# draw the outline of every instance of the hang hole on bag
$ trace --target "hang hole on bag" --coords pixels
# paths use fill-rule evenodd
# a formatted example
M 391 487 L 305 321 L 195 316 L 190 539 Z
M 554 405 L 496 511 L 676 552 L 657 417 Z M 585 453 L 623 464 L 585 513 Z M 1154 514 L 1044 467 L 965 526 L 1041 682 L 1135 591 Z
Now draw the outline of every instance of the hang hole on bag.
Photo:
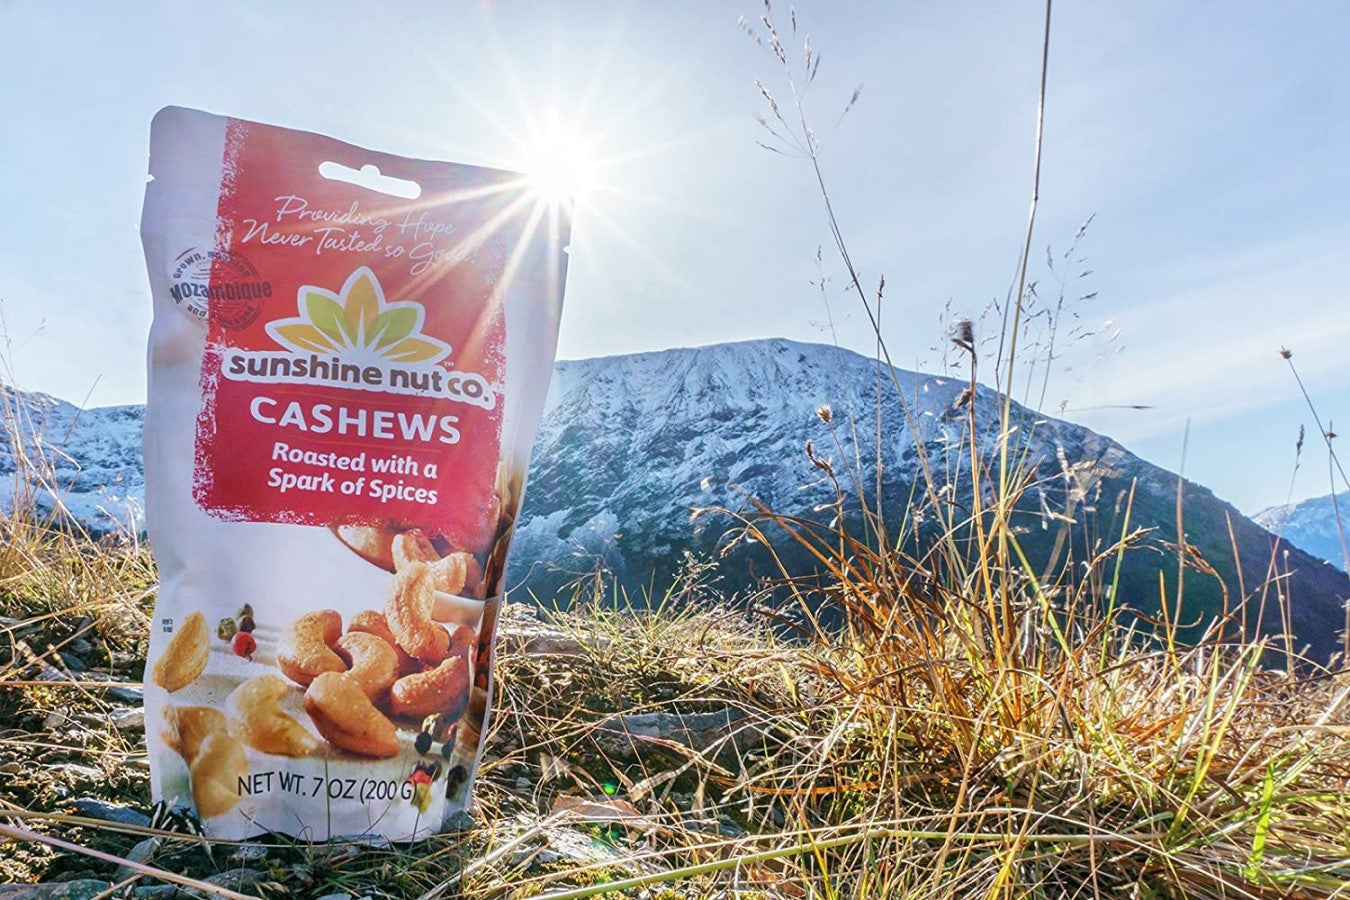
M 421 193 L 421 186 L 416 182 L 382 174 L 374 164 L 363 165 L 359 170 L 331 161 L 325 161 L 318 166 L 319 174 L 326 179 L 349 183 L 370 190 L 406 199 L 417 199 Z

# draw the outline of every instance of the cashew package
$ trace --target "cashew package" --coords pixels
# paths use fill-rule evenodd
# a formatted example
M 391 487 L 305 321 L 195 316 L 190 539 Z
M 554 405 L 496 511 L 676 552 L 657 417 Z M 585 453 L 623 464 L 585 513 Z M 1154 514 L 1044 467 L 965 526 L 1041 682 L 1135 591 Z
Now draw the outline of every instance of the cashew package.
M 554 358 L 566 267 L 571 208 L 513 172 L 380 154 L 314 134 L 171 107 L 155 116 L 141 231 L 154 304 L 144 438 L 147 527 L 161 574 L 146 670 L 146 720 L 154 798 L 197 815 L 209 836 L 237 839 L 271 831 L 316 840 L 359 835 L 405 841 L 428 836 L 468 805 L 492 702 L 493 634 L 503 596 L 507 557 Z

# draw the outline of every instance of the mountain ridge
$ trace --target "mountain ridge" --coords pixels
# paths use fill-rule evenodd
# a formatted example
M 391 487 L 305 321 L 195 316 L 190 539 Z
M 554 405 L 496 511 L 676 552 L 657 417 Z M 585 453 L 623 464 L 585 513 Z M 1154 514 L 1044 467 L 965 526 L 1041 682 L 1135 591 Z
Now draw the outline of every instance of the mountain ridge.
M 720 556 L 735 535 L 736 519 L 716 512 L 690 520 L 696 508 L 752 509 L 749 497 L 776 511 L 828 519 L 836 495 L 805 451 L 808 441 L 851 494 L 857 481 L 869 497 L 879 488 L 897 517 L 912 515 L 920 533 L 933 527 L 970 488 L 962 461 L 968 458 L 969 410 L 959 405 L 967 380 L 895 369 L 893 379 L 875 360 L 839 347 L 774 338 L 558 362 L 536 444 L 507 583 L 547 598 L 603 561 L 620 583 L 636 592 L 673 578 L 686 550 L 700 556 Z M 1154 550 L 1130 553 L 1121 590 L 1135 596 L 1145 614 L 1156 601 L 1159 579 L 1171 586 L 1176 576 L 1176 553 L 1164 564 L 1168 547 L 1176 544 L 1175 504 L 1179 483 L 1184 497 L 1186 542 L 1216 564 L 1220 579 L 1188 576 L 1185 595 L 1201 617 L 1218 614 L 1225 599 L 1262 580 L 1275 546 L 1273 536 L 1206 489 L 1142 459 L 1108 436 L 1014 405 L 1014 450 L 1025 455 L 1031 475 L 1020 520 L 1029 553 L 1051 557 L 1056 531 L 1049 523 L 1073 520 L 1067 550 L 1082 560 L 1123 527 L 1124 497 L 1133 490 L 1134 523 L 1149 527 Z M 74 515 L 101 531 L 114 526 L 118 504 L 144 496 L 139 466 L 141 406 L 103 407 L 82 412 L 64 401 L 9 391 L 10 403 L 36 424 L 41 445 L 61 448 L 56 485 Z M 1350 578 L 1297 549 L 1288 558 L 1296 631 L 1323 657 L 1336 650 Z M 727 591 L 747 590 L 758 577 L 777 573 L 764 547 L 737 545 L 720 567 Z M 973 398 L 980 452 L 989 459 L 998 447 L 999 394 L 980 384 Z M 936 500 L 922 485 L 925 468 L 956 486 L 948 501 Z M 16 471 L 15 447 L 8 440 L 0 448 L 0 473 Z M 791 566 L 810 566 L 784 545 L 781 554 Z M 845 516 L 856 515 L 856 504 L 844 504 Z
M 1251 516 L 1254 521 L 1301 549 L 1345 570 L 1350 563 L 1346 558 L 1346 548 L 1342 541 L 1342 530 L 1345 529 L 1345 541 L 1350 544 L 1350 489 L 1336 494 L 1328 494 L 1288 504 L 1268 507 Z

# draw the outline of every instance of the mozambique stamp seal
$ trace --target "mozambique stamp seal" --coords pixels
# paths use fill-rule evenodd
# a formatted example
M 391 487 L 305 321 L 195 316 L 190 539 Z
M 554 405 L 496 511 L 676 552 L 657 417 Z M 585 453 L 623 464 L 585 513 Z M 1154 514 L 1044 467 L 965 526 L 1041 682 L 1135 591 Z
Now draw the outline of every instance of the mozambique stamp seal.
M 169 273 L 169 293 L 180 310 L 204 325 L 215 324 L 229 330 L 243 329 L 258 319 L 266 299 L 272 296 L 272 286 L 245 256 L 234 251 L 194 247 L 178 255 L 172 262 Z

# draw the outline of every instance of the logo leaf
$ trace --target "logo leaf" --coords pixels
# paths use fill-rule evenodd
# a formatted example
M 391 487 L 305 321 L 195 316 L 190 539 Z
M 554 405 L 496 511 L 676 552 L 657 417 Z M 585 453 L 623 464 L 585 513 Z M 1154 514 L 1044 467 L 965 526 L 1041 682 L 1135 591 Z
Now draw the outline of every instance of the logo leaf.
M 354 333 L 364 332 L 367 342 L 374 331 L 374 323 L 380 312 L 380 301 L 377 287 L 368 271 L 353 282 L 345 297 L 345 308 L 346 318 Z
M 288 346 L 303 352 L 331 353 L 338 349 L 325 334 L 310 324 L 296 323 L 298 324 L 275 324 L 271 328 L 274 337 Z
M 402 362 L 412 362 L 439 358 L 445 351 L 445 347 L 441 344 L 415 338 L 406 338 L 385 351 L 385 356 L 393 361 Z
M 330 297 L 314 292 L 310 292 L 305 295 L 305 306 L 308 317 L 313 326 L 331 339 L 338 346 L 347 343 L 354 344 L 356 339 L 356 329 L 348 320 L 343 307 Z
M 375 319 L 372 330 L 366 335 L 367 342 L 380 349 L 408 337 L 417 326 L 417 310 L 407 307 L 387 309 Z

